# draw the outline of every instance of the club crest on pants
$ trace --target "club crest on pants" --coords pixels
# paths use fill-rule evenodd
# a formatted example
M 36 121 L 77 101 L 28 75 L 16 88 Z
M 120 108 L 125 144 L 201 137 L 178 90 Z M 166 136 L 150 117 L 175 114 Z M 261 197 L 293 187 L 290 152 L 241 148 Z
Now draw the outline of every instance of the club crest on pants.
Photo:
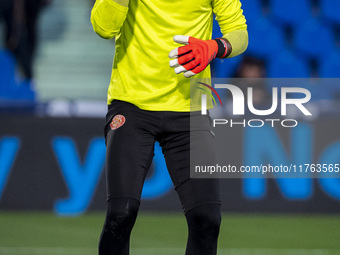
M 114 116 L 111 122 L 110 126 L 112 130 L 115 130 L 122 126 L 125 123 L 126 119 L 123 115 L 118 115 Z

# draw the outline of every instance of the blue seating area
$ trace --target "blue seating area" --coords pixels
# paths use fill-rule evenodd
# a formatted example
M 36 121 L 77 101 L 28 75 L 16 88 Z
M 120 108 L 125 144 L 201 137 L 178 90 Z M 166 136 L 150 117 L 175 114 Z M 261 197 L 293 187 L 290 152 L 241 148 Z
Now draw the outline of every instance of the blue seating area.
M 267 77 L 272 78 L 323 77 L 340 77 L 340 16 L 339 12 L 340 8 L 340 0 L 321 0 L 317 1 L 309 0 L 241 0 L 243 7 L 244 13 L 247 19 L 249 35 L 249 47 L 244 55 L 248 55 L 259 58 L 265 61 L 267 69 Z M 231 63 L 230 66 L 224 63 L 225 68 L 233 69 L 236 63 Z M 223 68 L 217 72 L 217 77 L 222 77 Z M 215 28 L 213 37 L 220 36 Z M 228 73 L 233 73 L 232 71 L 224 72 L 224 76 Z M 213 26 L 218 27 L 217 22 Z
M 335 78 L 339 77 L 340 63 L 340 51 L 337 51 L 329 57 L 325 57 L 321 59 L 320 64 L 320 77 L 323 78 Z
M 242 3 L 242 7 L 245 13 L 247 13 L 247 20 L 250 22 L 252 22 L 256 20 L 263 15 L 263 9 L 260 1 L 247 0 L 243 0 Z
M 36 96 L 34 91 L 32 89 L 32 81 L 28 80 L 22 80 L 19 76 L 16 71 L 16 65 L 14 56 L 8 50 L 0 49 L 0 68 L 1 72 L 0 79 L 0 109 L 9 110 L 14 109 L 27 110 L 31 110 L 34 106 Z
M 330 56 L 335 50 L 335 42 L 334 33 L 329 27 L 325 25 L 319 20 L 314 18 L 310 18 L 296 27 L 295 32 L 294 45 L 295 43 L 295 51 L 305 55 L 305 58 L 314 58 L 319 59 L 325 55 Z
M 270 15 L 272 20 L 281 25 L 285 25 L 296 26 L 300 24 L 300 22 L 308 19 L 312 16 L 311 12 L 312 8 L 311 1 L 309 0 L 270 0 L 270 11 L 271 9 Z M 249 0 L 244 2 L 246 5 Z M 257 1 L 259 0 L 254 0 Z
M 252 55 L 261 57 L 268 58 L 275 52 L 280 52 L 285 46 L 285 39 L 283 31 L 278 27 L 273 24 L 268 18 L 263 18 L 261 17 L 254 21 L 251 30 L 249 30 L 249 40 L 248 53 Z
M 277 54 L 269 58 L 268 62 L 267 73 L 268 76 L 274 78 L 305 78 L 310 76 L 310 71 L 306 60 L 298 55 L 293 53 L 293 51 L 289 50 L 282 50 Z
M 321 6 L 321 14 L 323 18 L 330 21 L 330 22 L 337 23 L 339 26 L 340 22 L 340 17 L 339 13 L 340 7 L 340 0 L 322 0 L 320 4 Z

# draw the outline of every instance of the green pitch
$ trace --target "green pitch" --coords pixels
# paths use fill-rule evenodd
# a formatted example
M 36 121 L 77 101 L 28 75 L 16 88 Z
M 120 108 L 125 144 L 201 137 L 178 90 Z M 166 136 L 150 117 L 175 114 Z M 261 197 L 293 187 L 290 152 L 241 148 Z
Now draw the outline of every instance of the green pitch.
M 219 243 L 219 255 L 340 255 L 340 216 L 282 215 L 226 214 L 223 218 Z M 78 217 L 57 217 L 52 214 L 44 213 L 20 213 L 0 212 L 0 255 L 7 255 L 72 255 L 97 255 L 97 245 L 104 218 L 104 213 L 88 214 Z M 185 218 L 180 214 L 152 214 L 140 213 L 131 238 L 131 255 L 184 255 L 184 250 L 187 233 Z

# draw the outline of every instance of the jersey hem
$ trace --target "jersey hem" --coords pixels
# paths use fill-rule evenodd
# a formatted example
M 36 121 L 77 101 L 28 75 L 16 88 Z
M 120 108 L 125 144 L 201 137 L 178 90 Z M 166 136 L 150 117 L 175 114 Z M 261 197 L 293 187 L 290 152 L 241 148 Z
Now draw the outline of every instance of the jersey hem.
M 111 104 L 113 100 L 118 100 L 126 102 L 134 105 L 140 109 L 150 111 L 163 111 L 182 112 L 186 112 L 201 111 L 201 107 L 200 105 L 196 106 L 189 106 L 174 108 L 167 105 L 155 105 L 141 104 L 137 104 L 137 103 L 119 99 L 113 99 L 107 102 L 109 106 Z M 208 109 L 212 109 L 214 107 L 209 107 L 208 105 Z

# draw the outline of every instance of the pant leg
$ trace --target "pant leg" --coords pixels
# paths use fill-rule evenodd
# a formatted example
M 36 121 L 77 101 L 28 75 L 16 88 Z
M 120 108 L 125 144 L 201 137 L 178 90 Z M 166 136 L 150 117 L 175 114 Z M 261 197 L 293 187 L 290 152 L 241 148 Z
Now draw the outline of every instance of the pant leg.
M 154 154 L 154 148 L 155 134 L 152 132 L 153 126 L 148 124 L 154 123 L 153 116 L 145 113 L 133 105 L 125 102 L 115 101 L 111 104 L 107 117 L 107 124 L 105 128 L 105 132 L 107 149 L 106 170 L 107 192 L 108 207 L 105 221 L 99 244 L 99 255 L 128 255 L 129 251 L 130 235 L 137 216 L 143 184 Z
M 193 118 L 199 118 L 198 123 L 198 127 L 190 128 L 190 116 L 183 113 L 173 113 L 170 117 L 166 118 L 169 121 L 168 128 L 162 137 L 161 144 L 166 161 L 168 169 L 183 207 L 187 221 L 189 232 L 186 251 L 186 255 L 216 255 L 217 251 L 217 243 L 221 219 L 220 205 L 221 201 L 219 179 L 204 179 L 190 178 L 190 157 L 194 154 L 199 154 L 199 161 L 210 166 L 216 162 L 216 153 L 214 149 L 213 135 L 210 130 L 210 119 L 206 116 L 197 115 Z M 171 123 L 177 123 L 173 126 Z M 202 154 L 202 147 L 204 149 Z
M 107 115 L 106 134 L 106 143 L 107 147 L 106 164 L 107 196 L 108 200 L 119 197 L 131 197 L 140 200 L 143 184 L 149 168 L 151 164 L 154 153 L 155 134 L 149 126 L 148 121 L 152 123 L 152 116 L 146 116 L 143 111 L 131 104 L 122 101 L 114 100 L 110 106 L 110 110 Z M 119 117 L 124 120 L 124 124 L 119 124 Z
M 167 166 L 168 170 L 180 199 L 185 213 L 196 207 L 207 204 L 221 204 L 220 184 L 218 179 L 206 179 L 190 178 L 190 158 L 194 155 L 199 155 L 199 161 L 207 165 L 212 165 L 216 164 L 216 152 L 214 142 L 214 137 L 210 129 L 210 117 L 199 115 L 192 116 L 188 113 L 173 113 L 168 117 L 164 119 L 170 124 L 165 124 L 168 127 L 160 142 Z M 195 118 L 194 122 L 199 123 L 199 128 L 194 127 L 190 127 L 190 119 Z

